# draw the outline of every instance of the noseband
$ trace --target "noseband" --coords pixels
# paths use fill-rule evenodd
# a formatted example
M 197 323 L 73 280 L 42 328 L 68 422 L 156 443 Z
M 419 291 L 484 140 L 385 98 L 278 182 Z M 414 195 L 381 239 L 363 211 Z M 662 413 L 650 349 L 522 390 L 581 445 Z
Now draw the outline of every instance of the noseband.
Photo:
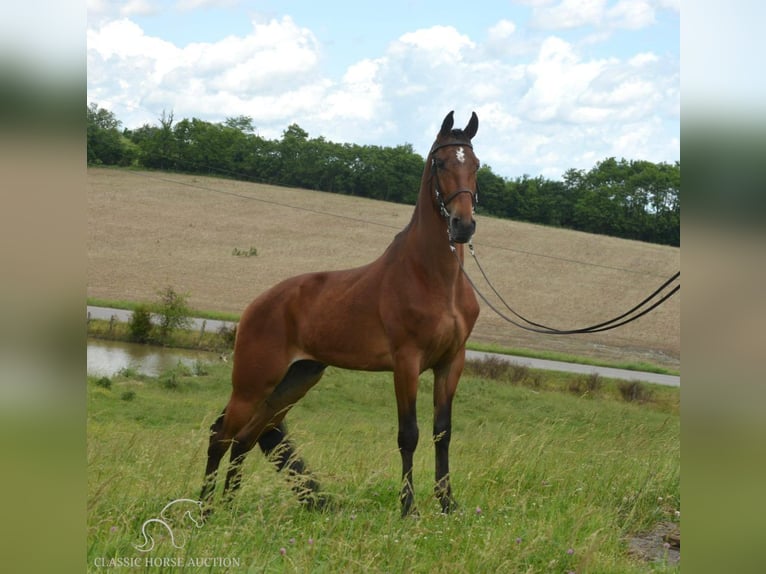
M 471 143 L 465 142 L 452 142 L 433 146 L 429 154 L 431 157 L 431 176 L 434 182 L 434 193 L 439 206 L 440 212 L 443 217 L 448 220 L 450 216 L 446 206 L 461 194 L 466 193 L 471 196 L 472 206 L 474 212 L 478 202 L 478 179 L 476 185 L 476 191 L 474 192 L 468 189 L 458 189 L 445 198 L 439 189 L 438 178 L 438 166 L 434 153 L 441 148 L 455 146 L 467 147 L 473 149 Z

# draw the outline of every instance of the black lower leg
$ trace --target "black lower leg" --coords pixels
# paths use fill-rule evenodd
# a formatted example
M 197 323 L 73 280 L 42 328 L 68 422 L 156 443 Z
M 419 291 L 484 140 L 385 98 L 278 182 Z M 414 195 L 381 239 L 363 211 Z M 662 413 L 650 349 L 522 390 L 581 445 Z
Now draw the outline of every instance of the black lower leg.
M 324 500 L 316 495 L 319 490 L 319 484 L 307 469 L 305 463 L 295 452 L 294 445 L 286 438 L 287 430 L 286 425 L 283 420 L 278 426 L 264 432 L 258 440 L 259 447 L 279 472 L 286 470 L 293 489 L 301 502 L 313 507 L 320 507 L 324 504 Z
M 226 409 L 224 409 L 210 427 L 210 431 L 209 444 L 207 454 L 207 461 L 204 480 L 200 495 L 200 500 L 206 503 L 211 499 L 215 489 L 216 475 L 221 460 L 228 446 L 220 440 L 220 434 L 222 430 Z
M 443 512 L 448 513 L 456 509 L 457 505 L 452 494 L 450 477 L 449 472 L 449 450 L 451 438 L 451 424 L 448 411 L 440 415 L 438 413 L 434 422 L 434 437 L 436 468 L 435 477 L 436 481 L 435 486 L 435 494 L 440 503 Z
M 229 471 L 228 469 L 224 490 L 225 496 L 228 502 L 230 502 L 235 492 L 240 488 L 242 475 L 242 466 L 245 457 L 250 448 L 241 442 L 233 441 L 231 449 Z
M 401 512 L 403 517 L 408 515 L 417 513 L 414 507 L 414 498 L 413 475 L 412 471 L 413 463 L 413 457 L 419 438 L 419 432 L 415 417 L 400 422 L 400 428 L 398 436 L 398 443 L 402 461 L 402 486 L 400 495 L 401 507 Z

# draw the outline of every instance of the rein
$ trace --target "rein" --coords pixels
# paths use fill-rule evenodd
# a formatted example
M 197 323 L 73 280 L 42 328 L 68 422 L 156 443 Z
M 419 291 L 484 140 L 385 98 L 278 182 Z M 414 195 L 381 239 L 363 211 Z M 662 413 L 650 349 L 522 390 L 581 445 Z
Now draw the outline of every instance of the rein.
M 469 250 L 486 283 L 505 307 L 516 319 L 507 315 L 489 300 L 478 288 L 467 272 L 450 236 L 449 246 L 457 261 L 461 271 L 475 292 L 485 304 L 501 318 L 519 328 L 533 332 L 554 335 L 563 335 L 596 333 L 614 329 L 634 321 L 652 311 L 680 290 L 680 283 L 663 295 L 662 294 L 670 285 L 680 277 L 680 270 L 667 280 L 651 294 L 629 310 L 609 320 L 585 327 L 573 329 L 559 329 L 532 321 L 518 313 L 510 306 L 492 284 L 477 257 L 472 243 L 468 241 Z M 432 147 L 429 153 L 431 157 L 431 177 L 434 187 L 434 193 L 441 215 L 448 223 L 448 234 L 450 234 L 448 204 L 464 192 L 471 195 L 473 210 L 478 205 L 478 179 L 475 192 L 468 189 L 458 189 L 445 198 L 439 189 L 438 174 L 439 165 L 433 153 L 444 147 L 459 146 L 474 148 L 470 142 L 460 141 L 449 141 Z
M 639 318 L 653 310 L 680 290 L 680 283 L 672 289 L 650 305 L 648 304 L 671 284 L 680 277 L 680 271 L 677 272 L 646 298 L 629 310 L 616 317 L 600 323 L 586 327 L 574 329 L 557 329 L 531 321 L 518 313 L 512 308 L 508 304 L 492 284 L 478 260 L 473 245 L 468 243 L 469 250 L 486 282 L 505 307 L 509 311 L 517 318 L 527 324 L 519 322 L 508 316 L 495 306 L 478 288 L 466 271 L 462 261 L 453 248 L 455 256 L 461 271 L 471 286 L 484 303 L 501 318 L 517 327 L 528 331 L 545 334 L 558 335 L 583 334 L 607 331 L 627 324 Z M 649 306 L 642 309 L 645 305 Z

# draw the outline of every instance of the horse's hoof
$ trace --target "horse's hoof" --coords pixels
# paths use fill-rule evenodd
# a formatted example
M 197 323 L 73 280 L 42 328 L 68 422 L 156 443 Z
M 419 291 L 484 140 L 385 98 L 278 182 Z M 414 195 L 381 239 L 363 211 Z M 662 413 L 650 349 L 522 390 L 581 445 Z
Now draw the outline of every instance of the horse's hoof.
M 319 512 L 331 510 L 333 506 L 332 500 L 326 494 L 320 494 L 315 493 L 301 498 L 300 502 L 307 510 L 314 511 L 319 511 Z
M 449 514 L 457 510 L 459 507 L 458 503 L 452 498 L 448 498 L 450 499 L 441 501 L 442 511 L 443 514 Z

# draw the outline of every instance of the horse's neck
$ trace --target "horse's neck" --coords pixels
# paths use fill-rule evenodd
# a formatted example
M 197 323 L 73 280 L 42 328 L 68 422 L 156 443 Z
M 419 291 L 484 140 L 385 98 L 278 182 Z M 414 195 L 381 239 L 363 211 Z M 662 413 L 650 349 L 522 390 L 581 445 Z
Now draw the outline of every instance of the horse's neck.
M 424 172 L 417 202 L 412 218 L 406 232 L 406 241 L 408 252 L 415 262 L 425 273 L 438 275 L 448 280 L 456 280 L 459 275 L 459 266 L 456 258 L 450 247 L 447 222 L 436 207 L 433 196 L 434 191 L 428 174 Z M 459 244 L 455 246 L 457 256 L 463 261 L 463 246 Z

